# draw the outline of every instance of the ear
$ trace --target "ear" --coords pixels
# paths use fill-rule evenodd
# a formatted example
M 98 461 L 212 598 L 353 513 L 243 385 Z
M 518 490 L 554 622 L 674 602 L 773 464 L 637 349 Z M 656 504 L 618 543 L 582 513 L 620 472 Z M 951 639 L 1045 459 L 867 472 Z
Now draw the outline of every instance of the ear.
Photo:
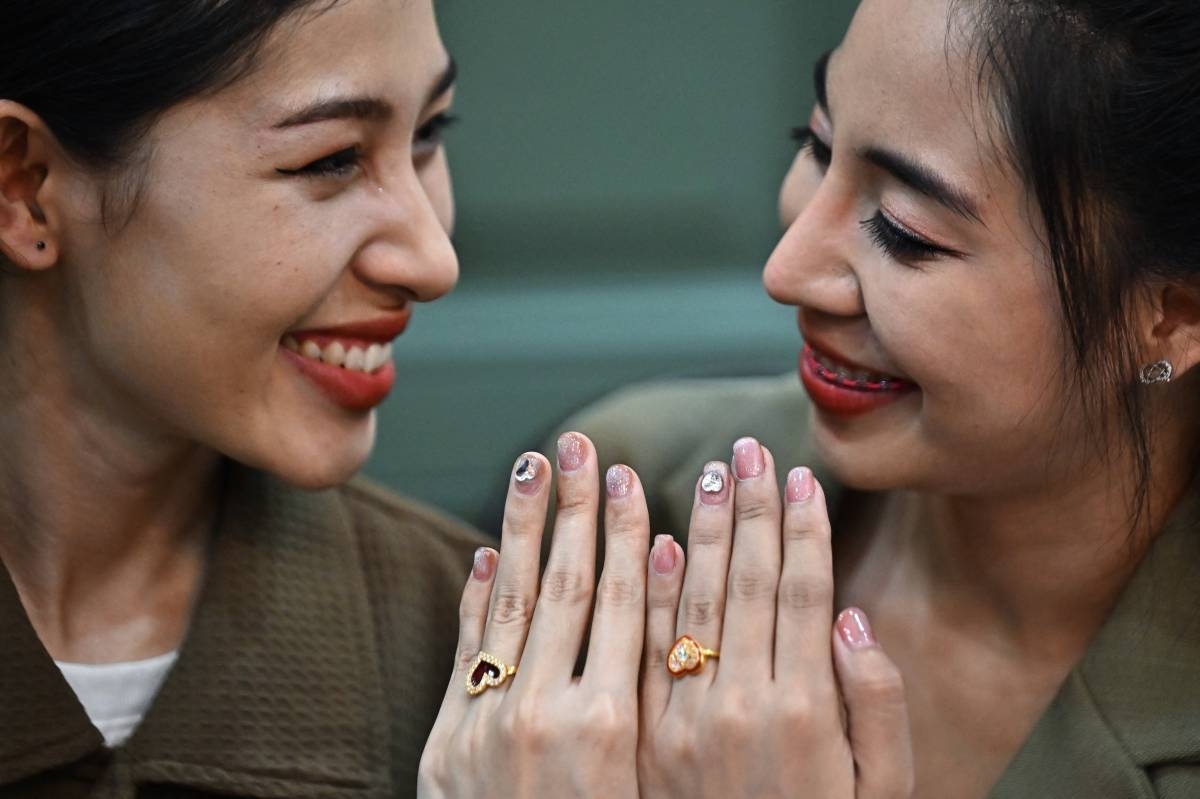
M 1176 376 L 1182 376 L 1200 364 L 1200 282 L 1177 282 L 1158 286 L 1154 291 L 1154 322 L 1147 348 L 1147 364 L 1162 359 L 1170 361 Z
M 34 271 L 50 268 L 56 263 L 59 243 L 55 235 L 55 215 L 47 210 L 51 204 L 44 202 L 52 163 L 65 164 L 57 155 L 60 151 L 57 140 L 37 115 L 23 105 L 0 99 L 0 255 L 19 269 Z

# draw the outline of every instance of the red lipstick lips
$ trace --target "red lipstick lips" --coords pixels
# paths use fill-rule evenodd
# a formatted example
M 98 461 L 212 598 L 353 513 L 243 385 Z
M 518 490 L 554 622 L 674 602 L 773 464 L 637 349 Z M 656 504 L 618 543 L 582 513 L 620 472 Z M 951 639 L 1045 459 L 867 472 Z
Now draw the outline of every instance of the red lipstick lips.
M 390 342 L 404 332 L 411 318 L 411 309 L 387 316 L 328 328 L 291 332 L 285 338 L 281 353 L 293 365 L 334 403 L 349 411 L 366 412 L 377 406 L 388 396 L 395 383 L 396 371 L 390 355 Z
M 811 345 L 806 344 L 800 359 L 800 376 L 805 389 L 817 407 L 830 414 L 849 417 L 862 415 L 886 406 L 917 390 L 916 385 L 903 379 L 869 373 L 825 353 L 816 351 Z

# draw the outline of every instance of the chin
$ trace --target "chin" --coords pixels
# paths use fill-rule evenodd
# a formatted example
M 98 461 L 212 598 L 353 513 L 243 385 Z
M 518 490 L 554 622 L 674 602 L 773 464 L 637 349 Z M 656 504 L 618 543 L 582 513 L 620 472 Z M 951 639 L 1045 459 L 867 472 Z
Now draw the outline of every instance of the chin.
M 912 456 L 913 447 L 904 444 L 894 430 L 880 429 L 870 430 L 851 426 L 827 425 L 815 411 L 811 422 L 812 438 L 819 461 L 831 471 L 838 482 L 848 488 L 861 491 L 882 491 L 913 487 L 916 476 L 913 472 L 918 460 Z
M 277 444 L 255 453 L 228 453 L 232 458 L 252 467 L 261 469 L 296 487 L 311 490 L 327 489 L 344 483 L 360 471 L 370 457 L 375 441 L 375 415 L 373 411 L 360 425 L 348 430 L 344 427 L 323 431 L 310 429 L 298 434 L 293 430 L 276 437 Z

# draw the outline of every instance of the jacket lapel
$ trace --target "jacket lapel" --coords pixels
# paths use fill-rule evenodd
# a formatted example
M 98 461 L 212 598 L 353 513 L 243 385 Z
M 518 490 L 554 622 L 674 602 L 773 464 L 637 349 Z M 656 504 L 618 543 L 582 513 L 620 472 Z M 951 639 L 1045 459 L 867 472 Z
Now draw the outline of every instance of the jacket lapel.
M 178 661 L 151 710 L 127 748 L 128 765 L 135 781 L 171 782 L 209 790 L 269 797 L 355 797 L 385 795 L 389 792 L 385 706 L 373 628 L 357 543 L 346 511 L 336 492 L 307 492 L 292 488 L 262 473 L 234 465 L 203 595 Z
M 1048 795 L 1158 797 L 1147 773 L 1159 768 L 1182 765 L 1200 765 L 1200 735 L 1196 724 L 1200 716 L 1200 685 L 1194 677 L 1200 658 L 1200 582 L 1195 571 L 1200 562 L 1200 505 L 1194 485 L 1140 565 L 1107 621 L 991 794 L 996 799 Z

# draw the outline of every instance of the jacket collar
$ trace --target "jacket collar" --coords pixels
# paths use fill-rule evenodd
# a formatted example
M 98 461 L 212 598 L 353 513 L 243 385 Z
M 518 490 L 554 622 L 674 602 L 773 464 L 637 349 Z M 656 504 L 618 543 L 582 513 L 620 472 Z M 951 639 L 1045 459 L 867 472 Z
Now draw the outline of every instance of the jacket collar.
M 1200 683 L 1195 678 L 1200 648 L 1200 478 L 1194 482 L 1138 568 L 1103 626 L 992 792 L 993 799 L 1039 795 L 1076 795 L 1157 797 L 1149 776 L 1159 766 L 1200 765 Z
M 134 782 L 167 782 L 215 792 L 271 797 L 360 797 L 389 795 L 387 727 L 372 617 L 351 520 L 336 491 L 306 492 L 291 488 L 265 474 L 231 464 L 204 585 L 181 654 L 142 725 L 115 757 L 121 772 Z M 81 758 L 101 748 L 101 739 L 31 628 L 6 572 L 0 571 L 0 637 L 13 644 L 0 663 L 0 729 L 20 731 L 0 737 L 0 785 Z

